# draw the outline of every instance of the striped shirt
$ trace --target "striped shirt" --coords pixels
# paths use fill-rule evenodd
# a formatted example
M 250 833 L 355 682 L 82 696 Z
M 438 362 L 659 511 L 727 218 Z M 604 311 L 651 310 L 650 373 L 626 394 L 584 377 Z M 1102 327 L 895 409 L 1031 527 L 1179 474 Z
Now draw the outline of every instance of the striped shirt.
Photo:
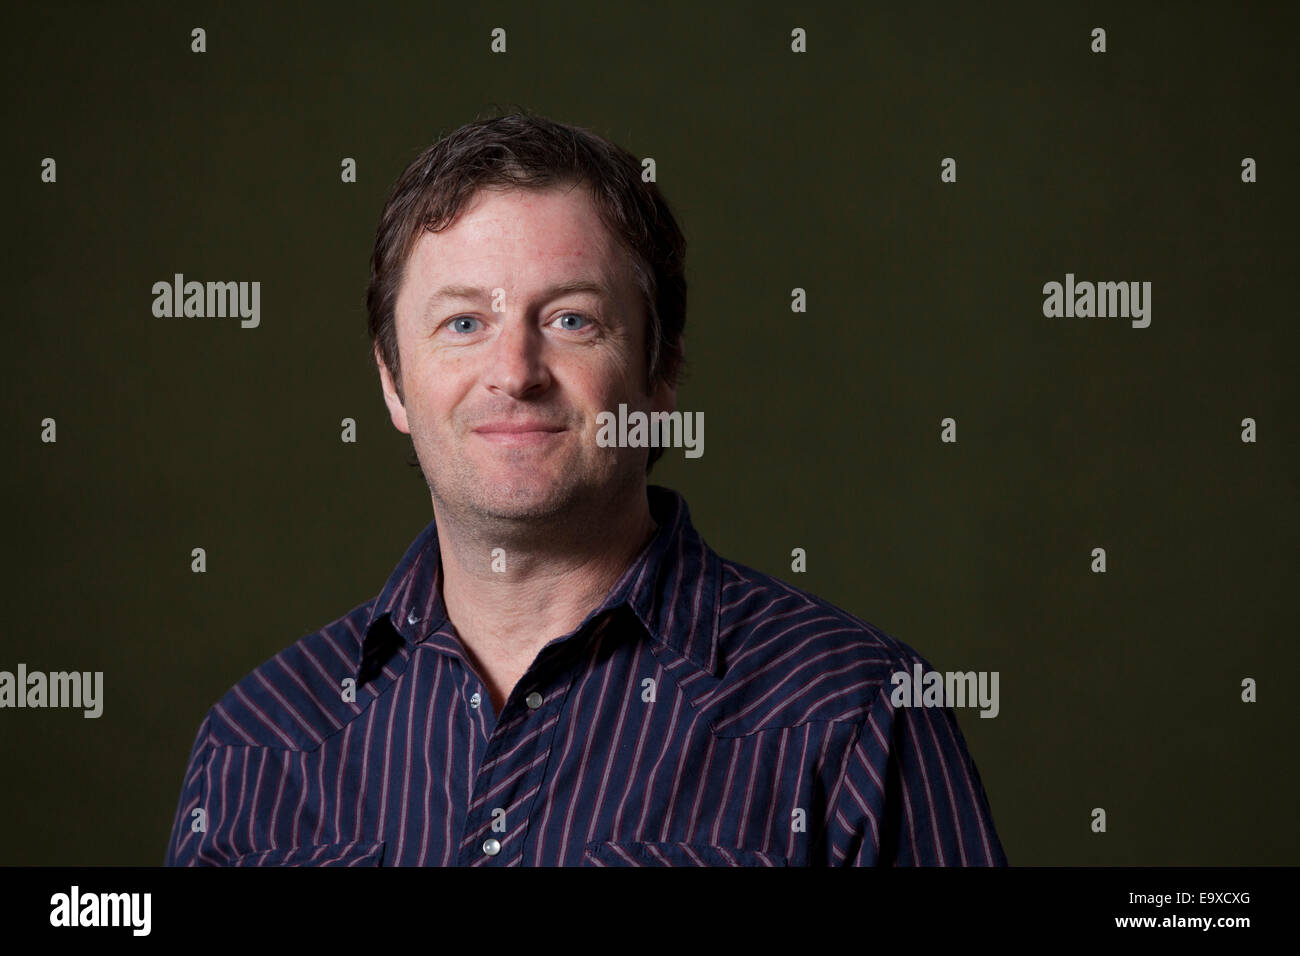
M 780 866 L 1007 865 L 982 783 L 950 707 L 893 707 L 890 674 L 930 664 L 908 646 L 817 597 L 716 554 L 696 533 L 681 495 L 651 484 L 647 497 L 659 530 L 604 599 L 572 633 L 546 643 L 496 715 L 487 688 L 470 663 L 441 599 L 441 562 L 435 521 L 416 538 L 377 597 L 276 655 L 239 682 L 203 717 L 191 753 L 165 859 L 167 865 L 529 866 L 678 865 Z

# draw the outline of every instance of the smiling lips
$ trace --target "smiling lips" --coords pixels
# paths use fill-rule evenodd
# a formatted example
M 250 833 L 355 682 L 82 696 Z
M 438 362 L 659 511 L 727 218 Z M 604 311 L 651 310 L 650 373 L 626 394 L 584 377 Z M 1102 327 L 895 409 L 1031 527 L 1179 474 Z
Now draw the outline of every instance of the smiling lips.
M 491 443 L 515 445 L 544 442 L 554 435 L 564 431 L 563 427 L 540 421 L 520 421 L 490 423 L 475 429 L 475 433 Z

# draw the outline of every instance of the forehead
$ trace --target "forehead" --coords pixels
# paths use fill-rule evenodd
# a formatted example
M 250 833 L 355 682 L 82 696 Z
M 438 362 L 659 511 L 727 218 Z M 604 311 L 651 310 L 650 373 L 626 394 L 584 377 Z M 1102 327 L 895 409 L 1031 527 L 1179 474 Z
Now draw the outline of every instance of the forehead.
M 587 187 L 565 185 L 536 190 L 481 189 L 452 224 L 438 232 L 423 231 L 415 241 L 407 262 L 398 305 L 447 282 L 505 288 L 517 294 L 526 294 L 530 289 L 553 285 L 558 280 L 583 278 L 600 280 L 623 295 L 632 279 L 629 256 L 601 220 Z

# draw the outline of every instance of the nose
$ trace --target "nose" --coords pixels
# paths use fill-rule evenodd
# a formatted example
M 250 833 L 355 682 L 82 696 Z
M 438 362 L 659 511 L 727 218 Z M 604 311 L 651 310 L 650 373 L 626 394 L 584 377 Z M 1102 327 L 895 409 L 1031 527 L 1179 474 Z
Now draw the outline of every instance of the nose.
M 503 315 L 499 330 L 492 344 L 486 378 L 488 387 L 517 399 L 523 399 L 548 387 L 550 380 L 543 353 L 545 342 L 541 331 L 522 315 L 508 315 Z

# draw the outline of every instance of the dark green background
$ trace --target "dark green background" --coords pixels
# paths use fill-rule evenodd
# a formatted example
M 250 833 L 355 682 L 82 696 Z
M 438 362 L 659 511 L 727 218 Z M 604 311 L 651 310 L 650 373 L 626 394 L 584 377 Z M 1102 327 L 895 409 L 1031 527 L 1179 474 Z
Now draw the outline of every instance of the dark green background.
M 104 716 L 92 721 L 71 710 L 0 710 L 0 864 L 160 864 L 190 747 L 203 713 L 239 678 L 287 645 L 373 596 L 431 513 L 427 489 L 405 462 L 409 441 L 390 426 L 367 347 L 363 298 L 373 234 L 388 186 L 422 147 L 501 102 L 588 127 L 657 162 L 658 180 L 689 238 L 688 378 L 678 407 L 706 413 L 704 458 L 667 454 L 651 477 L 684 493 L 701 534 L 722 554 L 814 591 L 913 646 L 941 669 L 1000 671 L 1001 715 L 958 712 L 1012 864 L 1300 864 L 1296 815 L 1297 545 L 1296 364 L 1297 64 L 1289 5 L 931 5 L 903 12 L 854 4 L 575 4 L 564 10 L 520 1 L 467 11 L 459 4 L 270 6 L 252 3 L 16 7 L 5 29 L 6 339 L 4 611 L 0 669 L 104 670 Z M 261 281 L 261 328 L 242 330 L 237 319 L 155 319 L 150 286 L 178 272 L 199 280 Z M 1070 272 L 1085 280 L 1152 281 L 1152 323 L 1043 317 L 1041 286 Z M 959 443 L 939 443 L 939 421 L 957 418 Z M 489 32 L 507 28 L 508 54 L 489 53 Z M 358 420 L 359 443 L 340 443 L 341 418 Z M 1092 27 L 1108 29 L 1108 53 L 1089 52 Z M 191 27 L 207 29 L 208 52 L 189 53 Z M 359 182 L 340 183 L 341 158 L 357 158 Z M 1239 701 L 1244 676 L 1259 680 L 1259 703 Z M 794 26 L 808 30 L 808 54 L 788 51 Z M 1239 181 L 1243 156 L 1258 160 L 1259 183 Z M 790 572 L 791 548 L 808 549 L 808 573 Z M 790 313 L 793 287 L 808 289 L 809 312 Z M 1107 809 L 1108 833 L 1090 832 L 1091 808 Z M 945 156 L 958 159 L 958 183 L 939 182 Z M 208 550 L 208 573 L 190 573 L 194 546 Z M 58 444 L 39 441 L 44 417 L 58 420 Z M 58 160 L 58 184 L 39 181 L 45 156 Z M 1258 420 L 1258 444 L 1239 441 L 1245 416 Z M 1095 546 L 1107 548 L 1108 573 L 1089 572 Z

